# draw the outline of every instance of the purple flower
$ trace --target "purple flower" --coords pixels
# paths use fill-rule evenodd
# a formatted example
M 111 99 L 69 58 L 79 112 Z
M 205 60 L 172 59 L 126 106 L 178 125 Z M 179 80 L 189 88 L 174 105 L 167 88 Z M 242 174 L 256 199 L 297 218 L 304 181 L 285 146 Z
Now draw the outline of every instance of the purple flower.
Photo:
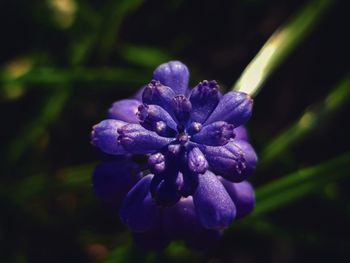
M 146 155 L 148 159 L 148 168 L 152 173 L 142 178 L 128 193 L 123 203 L 120 213 L 122 221 L 134 232 L 137 240 L 146 240 L 161 228 L 166 235 L 158 237 L 165 243 L 179 234 L 178 238 L 191 242 L 190 238 L 202 236 L 219 236 L 219 232 L 226 227 L 237 217 L 242 217 L 252 210 L 255 202 L 253 189 L 245 180 L 254 171 L 257 161 L 257 156 L 248 141 L 248 134 L 243 126 L 251 117 L 253 101 L 246 93 L 232 91 L 222 95 L 216 81 L 202 81 L 191 90 L 188 88 L 189 72 L 185 65 L 177 61 L 172 61 L 161 65 L 154 71 L 153 80 L 142 89 L 142 95 L 138 94 L 134 99 L 127 99 L 115 102 L 109 111 L 109 119 L 103 121 L 93 127 L 91 142 L 105 153 L 115 155 Z M 196 235 L 188 234 L 195 231 Z
M 128 225 L 133 234 L 135 243 L 140 247 L 147 249 L 157 250 L 165 248 L 172 240 L 180 240 L 184 241 L 193 248 L 202 249 L 210 249 L 217 245 L 223 233 L 221 229 L 208 229 L 200 222 L 200 216 L 195 207 L 192 196 L 180 199 L 174 206 L 168 207 L 157 206 L 150 197 L 148 189 L 150 183 L 154 175 L 150 174 L 141 179 L 139 172 L 139 167 L 130 158 L 102 163 L 96 169 L 93 179 L 95 192 L 106 203 L 115 205 L 115 201 L 119 203 L 121 196 L 125 197 L 127 188 L 130 188 L 130 184 L 136 184 L 128 194 L 123 203 L 120 212 L 122 222 Z M 218 177 L 225 188 L 236 208 L 235 212 L 238 218 L 242 217 L 251 212 L 254 207 L 255 201 L 253 187 L 246 181 L 239 183 L 233 183 L 222 178 Z M 126 168 L 121 164 L 124 162 Z

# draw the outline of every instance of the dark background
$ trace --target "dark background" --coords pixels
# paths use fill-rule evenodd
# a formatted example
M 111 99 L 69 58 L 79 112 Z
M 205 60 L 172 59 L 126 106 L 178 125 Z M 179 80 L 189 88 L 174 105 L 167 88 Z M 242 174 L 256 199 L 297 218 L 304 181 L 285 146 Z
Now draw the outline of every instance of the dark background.
M 2 67 L 0 93 L 1 128 L 0 227 L 0 262 L 99 262 L 109 258 L 116 263 L 128 252 L 122 250 L 130 238 L 116 216 L 97 201 L 90 186 L 91 167 L 102 157 L 89 143 L 90 127 L 104 118 L 106 111 L 113 101 L 130 96 L 140 87 L 150 80 L 153 69 L 159 64 L 171 59 L 181 60 L 190 67 L 192 85 L 203 79 L 217 79 L 224 90 L 230 88 L 272 33 L 308 1 L 272 1 L 252 0 L 230 1 L 117 1 L 76 1 L 75 11 L 70 15 L 60 13 L 50 1 L 30 0 L 0 2 L 0 63 Z M 350 255 L 350 232 L 349 179 L 329 184 L 316 194 L 265 215 L 257 227 L 233 229 L 219 248 L 205 253 L 192 251 L 183 247 L 170 249 L 154 258 L 157 262 L 347 262 Z M 349 70 L 349 10 L 346 1 L 334 1 L 334 5 L 296 51 L 292 53 L 267 82 L 255 100 L 254 114 L 248 125 L 253 145 L 259 153 L 267 143 L 297 120 L 308 106 L 323 99 Z M 346 104 L 340 111 L 276 161 L 267 169 L 258 169 L 251 179 L 255 187 L 307 166 L 318 164 L 349 150 L 348 125 L 350 107 Z M 150 256 L 136 250 L 134 261 L 145 262 Z M 24 76 L 12 81 L 22 69 Z

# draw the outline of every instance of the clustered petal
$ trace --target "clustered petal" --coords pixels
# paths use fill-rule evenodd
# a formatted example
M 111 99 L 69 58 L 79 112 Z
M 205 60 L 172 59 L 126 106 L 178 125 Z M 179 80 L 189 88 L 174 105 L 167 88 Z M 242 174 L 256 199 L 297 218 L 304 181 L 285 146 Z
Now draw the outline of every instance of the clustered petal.
M 248 134 L 243 125 L 248 121 L 252 113 L 253 100 L 245 93 L 232 91 L 222 95 L 217 81 L 203 81 L 189 91 L 189 72 L 186 66 L 178 61 L 171 61 L 159 66 L 154 72 L 152 81 L 142 88 L 134 98 L 115 102 L 109 110 L 107 119 L 94 126 L 91 136 L 92 144 L 108 154 L 118 156 L 128 156 L 124 168 L 116 167 L 120 162 L 99 166 L 96 170 L 94 177 L 95 192 L 103 199 L 121 199 L 114 191 L 126 194 L 120 210 L 121 221 L 133 232 L 136 243 L 151 248 L 164 248 L 172 239 L 181 239 L 193 246 L 203 247 L 220 238 L 223 229 L 229 226 L 235 218 L 243 217 L 253 210 L 255 202 L 254 190 L 246 180 L 256 167 L 257 159 L 256 153 L 248 141 Z M 151 173 L 142 173 L 141 169 L 137 170 L 135 178 L 135 167 L 140 167 L 129 158 L 135 155 L 143 155 L 148 158 L 146 170 Z M 121 180 L 112 177 L 125 178 L 126 188 L 120 188 Z M 106 176 L 100 175 L 105 170 Z

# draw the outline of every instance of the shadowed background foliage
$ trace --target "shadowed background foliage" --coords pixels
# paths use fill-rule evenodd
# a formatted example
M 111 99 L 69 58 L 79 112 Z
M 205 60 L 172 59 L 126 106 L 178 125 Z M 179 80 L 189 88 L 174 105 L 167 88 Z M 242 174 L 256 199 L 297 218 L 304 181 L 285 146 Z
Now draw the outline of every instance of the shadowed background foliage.
M 350 151 L 348 120 L 350 91 L 349 69 L 348 12 L 346 1 L 315 0 L 296 28 L 300 27 L 322 4 L 326 6 L 318 17 L 313 29 L 308 32 L 295 50 L 277 67 L 255 99 L 254 114 L 248 126 L 253 144 L 256 148 L 261 161 L 251 181 L 257 189 L 257 207 L 255 213 L 242 222 L 234 222 L 219 248 L 204 252 L 193 251 L 180 243 L 175 243 L 162 253 L 146 252 L 133 247 L 128 233 L 118 220 L 117 212 L 108 210 L 94 196 L 91 186 L 91 174 L 96 163 L 101 158 L 100 153 L 89 144 L 89 134 L 92 125 L 100 121 L 113 101 L 130 96 L 140 87 L 149 81 L 154 67 L 173 58 L 183 61 L 190 67 L 192 85 L 203 79 L 217 79 L 223 90 L 229 90 L 271 35 L 294 15 L 300 13 L 307 1 L 279 1 L 247 0 L 207 2 L 203 1 L 81 0 L 15 0 L 0 2 L 1 49 L 0 54 L 0 109 L 2 113 L 0 196 L 0 262 L 311 262 L 346 262 L 350 255 L 349 227 L 350 213 L 349 177 Z

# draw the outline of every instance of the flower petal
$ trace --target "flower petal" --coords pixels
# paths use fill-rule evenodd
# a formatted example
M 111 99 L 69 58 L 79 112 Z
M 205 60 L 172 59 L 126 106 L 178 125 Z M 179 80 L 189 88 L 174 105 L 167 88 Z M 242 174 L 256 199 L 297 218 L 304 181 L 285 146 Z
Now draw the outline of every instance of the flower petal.
M 91 135 L 91 143 L 95 146 L 99 147 L 105 153 L 117 155 L 126 154 L 127 152 L 123 146 L 118 142 L 119 134 L 117 130 L 128 123 L 118 120 L 107 119 L 93 126 L 93 129 Z
M 160 135 L 170 137 L 174 137 L 176 133 L 176 129 L 177 125 L 171 116 L 161 107 L 157 105 L 151 105 L 141 104 L 138 108 L 137 116 L 138 116 L 141 125 L 147 129 L 152 130 L 156 132 Z M 164 126 L 160 126 L 159 123 L 164 123 Z
M 248 142 L 241 140 L 233 140 L 223 146 L 204 146 L 200 147 L 204 154 L 209 164 L 211 170 L 215 173 L 224 177 L 229 180 L 233 182 L 240 182 L 246 179 L 254 170 L 256 166 L 257 160 L 256 154 L 253 149 Z
M 243 181 L 239 183 L 233 183 L 223 178 L 220 178 L 220 180 L 233 201 L 235 205 L 237 210 L 237 214 L 236 218 L 241 218 L 245 216 L 251 212 L 254 208 L 255 204 L 255 195 L 254 190 L 250 183 L 246 181 Z
M 234 129 L 235 137 L 236 140 L 242 140 L 249 141 L 249 136 L 247 128 L 242 125 Z
M 235 140 L 237 139 L 233 140 L 233 143 L 241 149 L 244 155 L 245 163 L 245 167 L 244 171 L 241 172 L 244 173 L 246 177 L 252 174 L 256 167 L 258 160 L 258 158 L 253 148 L 250 143 L 244 140 Z
M 120 210 L 120 215 L 122 222 L 130 228 L 134 232 L 144 232 L 152 228 L 155 224 L 159 211 L 153 200 L 149 191 L 150 185 L 153 175 L 148 175 L 143 178 L 130 190 L 125 199 Z
M 185 94 L 186 90 L 188 89 L 189 75 L 189 71 L 186 65 L 185 65 L 179 61 L 170 61 L 170 62 L 162 64 L 156 68 L 156 69 L 153 74 L 153 78 L 159 81 L 164 85 L 168 86 L 173 89 L 176 94 Z
M 100 164 L 95 168 L 92 179 L 93 187 L 96 195 L 103 201 L 107 203 L 112 204 L 119 205 L 127 193 L 137 182 L 141 178 L 142 174 L 141 169 L 138 164 L 134 162 L 129 158 L 121 157 L 120 159 L 111 161 L 107 161 Z
M 218 122 L 211 123 L 205 126 L 197 133 L 192 136 L 191 139 L 193 141 L 201 144 L 214 146 L 225 145 L 230 139 L 235 137 L 234 130 L 234 126 L 223 121 L 216 121 Z
M 160 106 L 171 115 L 172 115 L 173 105 L 172 99 L 173 99 L 175 95 L 176 95 L 172 89 L 166 86 L 162 85 L 159 81 L 153 80 L 144 88 L 144 90 L 142 95 L 142 99 L 143 103 L 151 105 L 156 105 Z
M 197 189 L 194 194 L 193 197 L 195 208 L 201 223 L 205 228 L 212 229 L 218 229 L 226 227 L 234 220 L 236 214 L 236 210 L 235 206 L 227 192 L 222 184 L 219 180 L 216 175 L 207 170 L 207 172 L 203 174 L 198 176 L 199 183 Z
M 178 123 L 184 124 L 189 120 L 190 114 L 192 107 L 191 102 L 183 95 L 178 95 L 173 98 L 173 111 L 177 120 L 180 122 Z
M 166 166 L 165 161 L 165 157 L 162 153 L 158 152 L 149 156 L 148 161 L 148 165 L 151 172 L 155 174 L 159 174 L 163 172 L 165 170 Z
M 159 136 L 157 133 L 148 130 L 137 124 L 128 124 L 119 129 L 118 130 L 120 143 L 131 153 L 136 154 L 145 154 L 152 153 L 171 143 L 174 139 Z
M 108 114 L 108 118 L 113 119 L 124 121 L 130 123 L 138 123 L 139 121 L 137 116 L 136 115 L 138 108 L 141 103 L 140 101 L 132 99 L 126 99 L 118 101 L 117 101 L 113 103 L 112 107 L 109 109 Z
M 198 147 L 193 147 L 195 148 L 190 149 L 188 153 L 188 167 L 190 170 L 191 171 L 195 173 L 205 173 L 208 168 L 208 163 L 204 155 L 200 150 Z
M 247 94 L 240 92 L 236 92 L 232 91 L 227 93 L 221 98 L 219 103 L 215 109 L 208 118 L 204 124 L 208 124 L 217 121 L 225 121 L 232 124 L 237 127 L 243 124 L 248 121 L 251 116 L 252 112 L 253 100 Z
M 215 108 L 219 102 L 220 98 L 219 94 L 219 87 L 216 81 L 209 81 L 205 80 L 199 83 L 196 87 L 191 90 L 190 98 L 191 104 L 192 102 L 191 120 L 195 122 L 204 123 L 205 121 Z

